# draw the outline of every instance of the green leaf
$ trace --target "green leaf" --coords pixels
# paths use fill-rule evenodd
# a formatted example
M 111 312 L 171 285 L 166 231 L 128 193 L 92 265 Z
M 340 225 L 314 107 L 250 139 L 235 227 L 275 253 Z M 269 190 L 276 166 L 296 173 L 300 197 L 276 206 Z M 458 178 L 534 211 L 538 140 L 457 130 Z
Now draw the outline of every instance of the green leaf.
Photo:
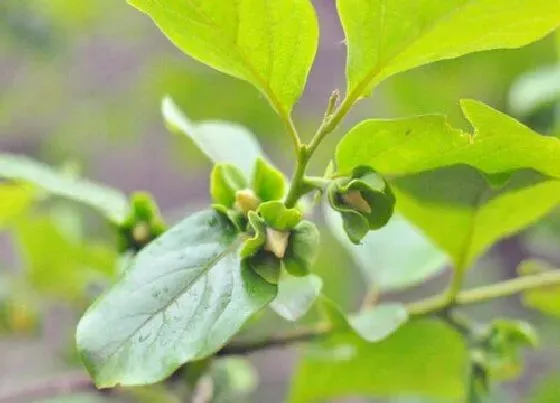
M 253 177 L 251 186 L 261 201 L 270 201 L 279 200 L 284 197 L 286 186 L 286 179 L 282 172 L 281 172 L 265 161 L 262 157 L 258 157 L 255 163 Z
M 253 134 L 243 126 L 227 122 L 212 121 L 197 123 L 191 122 L 169 96 L 162 101 L 162 112 L 166 125 L 170 131 L 189 137 L 202 152 L 213 162 L 231 164 L 237 166 L 247 178 L 250 177 L 257 159 L 263 155 L 262 149 Z
M 9 183 L 0 183 L 0 229 L 17 217 L 29 208 L 34 198 L 34 193 L 30 187 L 21 184 Z
M 314 223 L 310 221 L 304 220 L 299 223 L 294 229 L 291 234 L 283 263 L 285 268 L 288 273 L 294 276 L 306 276 L 311 270 L 315 262 L 320 249 L 320 235 L 319 231 Z
M 276 287 L 268 284 L 253 272 L 240 263 L 239 250 L 241 242 L 232 226 L 220 215 L 210 210 L 188 217 L 150 244 L 138 254 L 125 276 L 87 311 L 81 320 L 77 332 L 78 347 L 84 362 L 99 387 L 111 387 L 117 385 L 138 385 L 160 381 L 186 362 L 201 359 L 217 351 L 236 333 L 247 320 L 274 299 L 277 291 Z
M 271 2 L 260 0 L 208 0 L 202 1 L 164 0 L 160 1 L 148 0 L 129 0 L 129 3 L 150 16 L 167 37 L 184 52 L 195 59 L 229 75 L 248 81 L 260 90 L 268 99 L 274 108 L 284 120 L 289 119 L 290 112 L 303 91 L 309 70 L 313 62 L 318 42 L 318 26 L 314 10 L 309 0 L 288 0 Z
M 292 230 L 301 220 L 303 215 L 299 210 L 286 208 L 285 204 L 279 201 L 271 201 L 260 204 L 257 211 L 262 218 L 267 224 L 269 226 L 280 231 L 285 231 Z
M 442 116 L 426 116 L 389 120 L 367 120 L 352 129 L 342 140 L 337 147 L 336 158 L 338 168 L 341 173 L 349 173 L 355 166 L 368 165 L 383 175 L 397 175 L 415 173 L 458 164 L 466 164 L 488 174 L 502 173 L 524 168 L 531 168 L 545 175 L 560 178 L 560 139 L 539 135 L 514 119 L 482 103 L 471 100 L 461 100 L 461 106 L 464 113 L 474 128 L 474 135 L 451 127 Z
M 377 288 L 381 291 L 391 291 L 415 285 L 441 272 L 444 268 L 449 258 L 440 250 L 414 226 L 399 214 L 394 214 L 386 226 L 377 231 L 369 232 L 362 241 L 361 245 L 354 245 L 348 238 L 342 228 L 341 216 L 329 207 L 325 207 L 324 212 L 326 223 L 336 237 L 349 252 L 369 285 Z
M 0 154 L 0 178 L 28 182 L 50 193 L 83 203 L 97 210 L 113 221 L 119 223 L 125 219 L 129 208 L 127 197 L 118 191 L 69 174 L 64 173 L 24 156 L 5 154 Z
M 522 295 L 522 301 L 524 305 L 538 310 L 544 314 L 556 317 L 560 317 L 560 286 L 549 286 L 547 287 L 537 288 L 525 291 Z M 534 260 L 528 260 L 523 262 L 522 262 L 518 269 L 519 275 L 527 275 L 550 271 L 557 270 L 545 262 Z
M 560 5 L 557 0 L 445 0 L 337 0 L 337 6 L 348 43 L 348 61 L 347 68 L 348 90 L 351 100 L 367 96 L 375 85 L 392 75 L 432 62 L 454 58 L 473 52 L 504 48 L 517 48 L 540 39 L 560 25 Z
M 278 315 L 289 321 L 296 321 L 307 313 L 321 292 L 323 284 L 321 277 L 312 274 L 302 277 L 288 276 L 282 277 L 278 284 L 278 295 L 270 306 Z
M 393 303 L 389 303 L 379 305 L 367 310 L 354 314 L 349 317 L 349 322 L 356 333 L 365 340 L 369 342 L 379 342 L 387 338 L 408 321 L 408 313 L 404 305 Z
M 460 399 L 464 393 L 464 379 L 466 374 L 467 352 L 461 336 L 442 323 L 432 320 L 410 321 L 388 338 L 378 343 L 370 343 L 351 333 L 335 334 L 325 341 L 324 350 L 318 350 L 319 345 L 309 349 L 296 369 L 289 401 L 293 403 L 305 403 L 351 396 L 390 397 L 416 395 L 437 398 Z M 350 356 L 333 356 L 334 346 L 345 347 L 347 351 L 352 352 Z
M 48 217 L 32 215 L 17 219 L 11 227 L 25 272 L 26 280 L 35 291 L 45 295 L 72 302 L 88 300 L 88 290 L 92 285 L 105 284 L 113 280 L 116 274 L 117 255 L 113 249 L 104 244 L 91 242 L 84 244 L 79 240 L 70 238 Z
M 396 178 L 391 181 L 397 199 L 400 212 L 420 229 L 452 258 L 457 269 L 462 270 L 467 268 L 495 242 L 520 230 L 542 217 L 556 206 L 560 201 L 560 181 L 551 179 L 530 170 L 522 170 L 512 173 L 508 181 L 502 186 L 494 186 L 486 178 L 473 168 L 463 165 L 459 165 Z
M 235 165 L 225 164 L 215 164 L 211 173 L 210 184 L 210 191 L 213 203 L 223 206 L 229 209 L 234 207 L 236 200 L 236 193 L 247 188 L 247 182 L 242 172 Z

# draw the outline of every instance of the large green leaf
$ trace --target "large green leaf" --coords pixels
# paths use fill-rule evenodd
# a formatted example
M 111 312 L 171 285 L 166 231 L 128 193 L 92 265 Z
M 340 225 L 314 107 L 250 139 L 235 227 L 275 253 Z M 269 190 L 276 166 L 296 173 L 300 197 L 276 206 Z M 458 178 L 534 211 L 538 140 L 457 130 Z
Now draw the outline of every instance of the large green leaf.
M 395 178 L 391 182 L 398 201 L 399 211 L 414 224 L 423 230 L 434 242 L 451 256 L 457 268 L 462 269 L 469 267 L 476 258 L 495 242 L 522 229 L 542 217 L 560 203 L 560 181 L 546 177 L 531 170 L 516 171 L 501 185 L 494 184 L 476 170 L 466 165 L 458 165 L 432 171 Z
M 241 264 L 238 252 L 241 242 L 234 229 L 223 217 L 212 211 L 203 211 L 187 218 L 150 244 L 138 254 L 125 276 L 87 311 L 80 322 L 77 333 L 78 348 L 88 369 L 99 387 L 111 387 L 117 385 L 135 385 L 157 382 L 168 376 L 185 362 L 203 358 L 215 352 L 229 340 L 249 318 L 273 300 L 278 290 Z
M 235 165 L 249 178 L 259 157 L 263 156 L 262 149 L 253 134 L 243 126 L 231 123 L 212 121 L 197 123 L 191 122 L 170 97 L 166 97 L 162 103 L 162 111 L 166 124 L 170 130 L 190 137 L 197 147 L 215 163 L 226 163 Z
M 451 127 L 442 116 L 424 116 L 391 120 L 367 120 L 352 129 L 341 141 L 337 148 L 336 154 L 337 168 L 344 173 L 349 173 L 355 166 L 368 165 L 373 167 L 382 174 L 409 174 L 457 164 L 468 164 L 488 174 L 500 173 L 523 168 L 531 168 L 543 174 L 560 178 L 560 139 L 539 135 L 512 118 L 482 103 L 471 100 L 462 100 L 461 106 L 465 115 L 474 127 L 474 135 Z
M 122 222 L 125 218 L 128 211 L 128 201 L 125 195 L 111 188 L 97 184 L 71 174 L 67 174 L 24 156 L 7 154 L 0 154 L 0 178 L 28 182 L 53 194 L 68 198 L 88 205 L 96 209 L 115 222 Z
M 556 0 L 353 0 L 337 0 L 337 5 L 348 43 L 348 63 L 347 67 L 348 91 L 352 100 L 367 95 L 375 85 L 394 74 L 436 61 L 454 58 L 468 53 L 499 48 L 517 48 L 541 38 L 560 25 L 560 3 Z
M 349 252 L 363 275 L 370 285 L 381 291 L 388 291 L 408 287 L 423 282 L 428 278 L 438 274 L 443 270 L 449 258 L 418 230 L 399 214 L 394 214 L 386 226 L 376 231 L 370 231 L 362 241 L 360 245 L 354 245 L 348 238 L 343 229 L 342 220 L 337 212 L 326 206 L 324 210 L 325 220 L 328 226 L 339 241 Z
M 466 372 L 467 352 L 460 335 L 442 323 L 432 320 L 411 321 L 389 337 L 380 343 L 370 343 L 351 333 L 336 334 L 325 341 L 324 348 L 313 346 L 306 352 L 295 373 L 289 401 L 293 403 L 305 403 L 348 396 L 392 397 L 413 395 L 440 398 L 458 399 L 463 395 L 464 383 Z M 334 354 L 345 350 L 348 354 Z
M 218 70 L 251 83 L 265 95 L 279 114 L 284 118 L 288 118 L 291 110 L 303 91 L 308 73 L 313 62 L 318 42 L 318 26 L 314 10 L 309 0 L 288 0 L 278 1 L 254 0 L 129 0 L 129 3 L 149 15 L 172 42 L 188 55 Z

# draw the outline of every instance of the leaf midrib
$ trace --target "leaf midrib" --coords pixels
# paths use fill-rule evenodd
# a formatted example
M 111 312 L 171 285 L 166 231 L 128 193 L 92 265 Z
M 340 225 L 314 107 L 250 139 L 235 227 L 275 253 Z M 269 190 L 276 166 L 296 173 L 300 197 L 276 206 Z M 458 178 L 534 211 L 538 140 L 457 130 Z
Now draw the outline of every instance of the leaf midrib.
M 237 41 L 232 41 L 229 36 L 223 31 L 222 27 L 218 24 L 197 5 L 191 0 L 185 0 L 198 15 L 206 21 L 207 25 L 213 27 L 222 34 L 226 41 L 230 43 L 238 58 L 245 67 L 250 75 L 252 75 L 255 80 L 258 84 L 263 89 L 273 106 L 284 120 L 289 120 L 289 112 L 284 108 L 269 84 L 257 71 L 254 65 L 247 58 L 239 47 Z M 237 22 L 236 26 L 239 31 L 239 12 L 236 13 Z M 235 1 L 237 11 L 239 2 Z M 239 33 L 235 36 L 238 37 Z

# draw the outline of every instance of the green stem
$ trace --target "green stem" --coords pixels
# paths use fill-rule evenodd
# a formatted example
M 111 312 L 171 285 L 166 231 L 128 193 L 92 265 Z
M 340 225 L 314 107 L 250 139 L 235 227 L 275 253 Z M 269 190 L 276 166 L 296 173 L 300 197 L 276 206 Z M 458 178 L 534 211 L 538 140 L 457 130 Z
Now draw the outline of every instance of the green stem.
M 453 305 L 460 306 L 482 303 L 491 300 L 515 295 L 524 291 L 537 288 L 560 285 L 560 271 L 550 271 L 534 275 L 526 276 L 504 281 L 496 284 L 481 287 L 461 292 L 455 297 Z M 436 296 L 411 304 L 407 307 L 410 314 L 414 316 L 419 316 L 428 314 L 442 310 L 449 306 L 448 294 L 446 294 Z
M 344 118 L 350 110 L 355 102 L 355 99 L 348 97 L 342 102 L 337 110 L 331 113 L 334 108 L 335 103 L 338 98 L 338 93 L 334 92 L 330 99 L 326 114 L 320 127 L 313 137 L 308 145 L 302 145 L 296 131 L 292 130 L 295 135 L 294 139 L 296 147 L 296 153 L 297 157 L 296 164 L 296 169 L 291 182 L 291 186 L 285 203 L 288 208 L 292 208 L 307 190 L 304 181 L 306 171 L 309 161 L 320 144 L 328 134 L 332 132 Z
M 309 161 L 310 155 L 306 146 L 302 145 L 298 148 L 297 155 L 296 164 L 296 168 L 293 176 L 291 181 L 291 185 L 288 193 L 286 197 L 285 204 L 287 208 L 293 208 L 296 204 L 299 199 L 303 194 L 303 189 L 305 184 L 304 180 L 307 167 Z

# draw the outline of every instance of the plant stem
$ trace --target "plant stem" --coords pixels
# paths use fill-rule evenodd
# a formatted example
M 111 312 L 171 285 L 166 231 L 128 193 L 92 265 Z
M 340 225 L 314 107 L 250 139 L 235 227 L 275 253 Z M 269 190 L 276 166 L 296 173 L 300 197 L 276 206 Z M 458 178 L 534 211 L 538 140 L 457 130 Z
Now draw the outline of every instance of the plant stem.
M 320 144 L 328 134 L 335 130 L 350 110 L 356 101 L 351 97 L 346 97 L 342 102 L 336 111 L 331 115 L 326 117 L 316 133 L 309 144 L 309 153 L 312 155 Z
M 560 285 L 560 270 L 555 270 L 533 275 L 516 278 L 508 280 L 495 284 L 476 288 L 458 293 L 452 305 L 460 306 L 476 304 L 486 302 L 490 300 L 511 296 L 527 290 L 544 287 Z M 407 307 L 410 314 L 414 316 L 419 316 L 439 311 L 445 309 L 449 302 L 447 295 L 445 294 L 433 297 L 411 304 Z
M 560 286 L 560 270 L 556 270 L 508 280 L 495 284 L 476 288 L 460 292 L 454 300 L 453 306 L 463 306 L 487 302 L 494 299 L 511 296 L 532 289 L 554 286 Z M 23 402 L 35 399 L 74 393 L 84 391 L 96 391 L 95 387 L 86 374 L 81 373 L 63 377 L 59 377 L 36 384 L 23 390 L 0 393 L 0 403 L 10 403 Z M 273 336 L 257 341 L 230 343 L 217 352 L 216 356 L 243 355 L 271 348 L 280 347 L 313 340 L 330 334 L 338 330 L 327 324 L 320 324 L 297 332 L 281 335 Z M 447 293 L 407 305 L 407 310 L 412 317 L 416 317 L 439 313 L 445 315 L 450 306 Z M 453 323 L 461 331 L 468 328 L 454 317 Z
M 319 145 L 327 135 L 333 131 L 343 119 L 356 101 L 348 97 L 344 99 L 337 110 L 333 112 L 339 93 L 335 91 L 331 97 L 323 120 L 318 130 L 313 137 L 308 145 L 302 144 L 295 128 L 291 130 L 296 148 L 296 169 L 291 182 L 291 186 L 288 194 L 285 203 L 288 208 L 293 208 L 299 199 L 306 191 L 304 180 L 309 161 Z
M 239 355 L 243 355 L 266 349 L 277 347 L 282 347 L 296 343 L 309 341 L 328 334 L 334 330 L 327 324 L 321 324 L 295 332 L 283 335 L 272 336 L 258 341 L 232 343 L 223 347 L 217 354 L 218 356 Z
M 294 148 L 295 151 L 298 152 L 302 145 L 300 137 L 294 123 L 292 118 L 290 117 L 285 117 L 287 118 L 283 119 L 287 130 L 292 140 Z
M 296 169 L 293 176 L 291 181 L 291 185 L 287 196 L 286 197 L 285 204 L 287 208 L 293 208 L 296 204 L 299 199 L 304 193 L 303 189 L 305 184 L 304 182 L 305 174 L 309 160 L 311 156 L 306 145 L 300 145 L 297 151 L 296 162 Z

